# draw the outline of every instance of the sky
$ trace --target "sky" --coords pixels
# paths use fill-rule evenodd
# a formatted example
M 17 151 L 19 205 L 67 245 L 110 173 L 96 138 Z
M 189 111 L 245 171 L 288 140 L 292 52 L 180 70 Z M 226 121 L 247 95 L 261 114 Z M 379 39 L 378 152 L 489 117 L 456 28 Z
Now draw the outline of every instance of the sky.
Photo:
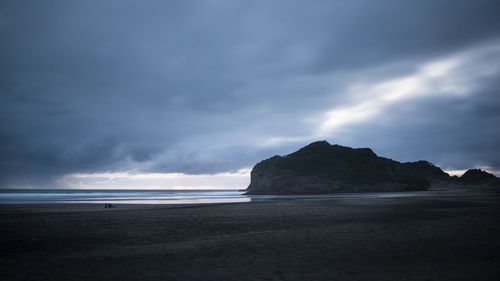
M 500 176 L 500 2 L 496 0 L 454 0 L 244 1 L 127 1 L 50 1 L 0 1 L 0 188 L 246 188 L 253 165 L 274 155 L 288 154 L 311 142 L 320 140 L 351 147 L 370 147 L 379 155 L 399 161 L 427 160 L 456 175 L 470 168 L 483 168 Z

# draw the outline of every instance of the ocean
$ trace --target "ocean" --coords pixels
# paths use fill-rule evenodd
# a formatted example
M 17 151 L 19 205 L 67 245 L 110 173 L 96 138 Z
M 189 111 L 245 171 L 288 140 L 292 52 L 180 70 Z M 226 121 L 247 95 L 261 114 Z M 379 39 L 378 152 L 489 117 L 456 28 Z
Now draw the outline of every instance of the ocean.
M 117 204 L 200 204 L 223 203 L 232 203 L 283 199 L 346 198 L 383 198 L 431 195 L 433 193 L 425 192 L 398 192 L 376 193 L 351 193 L 329 194 L 291 195 L 243 195 L 244 191 L 238 190 L 135 190 L 125 189 L 121 190 L 117 189 L 113 190 L 55 189 L 0 189 L 0 204 L 32 204 L 55 203 L 93 203 L 102 204 L 106 203 Z
M 71 189 L 0 189 L 0 204 L 29 204 L 52 203 L 97 203 L 102 204 L 106 203 L 119 204 L 192 204 L 215 203 L 249 202 L 251 198 L 243 195 L 244 191 L 232 190 L 129 190 L 93 190 Z

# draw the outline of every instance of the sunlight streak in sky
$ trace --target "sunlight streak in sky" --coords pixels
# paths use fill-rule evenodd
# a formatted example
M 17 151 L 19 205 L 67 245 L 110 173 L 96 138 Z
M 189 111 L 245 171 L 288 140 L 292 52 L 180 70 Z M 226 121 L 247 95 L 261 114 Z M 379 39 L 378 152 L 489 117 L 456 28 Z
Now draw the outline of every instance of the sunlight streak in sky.
M 357 97 L 353 103 L 336 107 L 325 113 L 319 121 L 316 137 L 329 137 L 338 130 L 352 124 L 367 121 L 383 113 L 390 106 L 400 102 L 429 95 L 466 95 L 471 93 L 476 82 L 482 77 L 496 75 L 500 67 L 483 67 L 482 61 L 488 57 L 498 57 L 500 50 L 500 43 L 496 42 L 468 50 L 424 64 L 413 74 L 369 83 L 357 82 L 346 88 L 349 94 Z M 479 71 L 471 70 L 472 66 Z
M 460 56 L 432 62 L 423 66 L 414 74 L 387 80 L 364 84 L 361 83 L 350 86 L 348 91 L 354 95 L 362 95 L 358 102 L 348 105 L 337 107 L 325 113 L 324 118 L 320 123 L 317 133 L 320 136 L 329 136 L 337 130 L 347 125 L 362 122 L 370 119 L 383 112 L 389 106 L 401 101 L 426 95 L 441 95 L 462 94 L 467 93 L 469 83 L 465 83 L 458 78 L 454 78 L 456 75 L 455 71 L 464 65 Z

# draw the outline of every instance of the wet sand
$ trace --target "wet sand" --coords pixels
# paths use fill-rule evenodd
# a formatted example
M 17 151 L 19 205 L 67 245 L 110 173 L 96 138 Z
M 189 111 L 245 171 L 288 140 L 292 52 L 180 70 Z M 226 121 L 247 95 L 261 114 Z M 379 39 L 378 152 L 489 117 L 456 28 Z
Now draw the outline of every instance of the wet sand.
M 496 280 L 500 280 L 500 194 L 498 189 L 486 189 L 479 192 L 436 191 L 430 196 L 387 198 L 336 198 L 302 199 L 210 205 L 120 205 L 116 208 L 103 209 L 101 205 L 87 204 L 31 205 L 0 205 L 0 271 L 2 280 Z

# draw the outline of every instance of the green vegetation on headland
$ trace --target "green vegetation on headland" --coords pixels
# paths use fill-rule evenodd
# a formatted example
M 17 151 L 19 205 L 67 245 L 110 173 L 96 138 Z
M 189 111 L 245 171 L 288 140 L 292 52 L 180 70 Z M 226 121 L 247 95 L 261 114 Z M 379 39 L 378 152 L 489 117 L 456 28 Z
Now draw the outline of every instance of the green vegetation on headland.
M 493 175 L 481 170 L 470 170 L 460 178 L 451 177 L 438 167 L 427 161 L 422 161 L 402 163 L 393 160 L 377 156 L 370 148 L 360 148 L 356 149 L 338 145 L 331 145 L 325 141 L 318 141 L 310 144 L 293 153 L 283 156 L 274 156 L 255 165 L 251 173 L 251 181 L 246 194 L 312 194 L 346 192 L 378 192 L 427 190 L 435 182 L 448 182 L 456 181 L 462 183 L 472 184 L 479 183 L 483 184 L 498 183 L 498 179 Z

